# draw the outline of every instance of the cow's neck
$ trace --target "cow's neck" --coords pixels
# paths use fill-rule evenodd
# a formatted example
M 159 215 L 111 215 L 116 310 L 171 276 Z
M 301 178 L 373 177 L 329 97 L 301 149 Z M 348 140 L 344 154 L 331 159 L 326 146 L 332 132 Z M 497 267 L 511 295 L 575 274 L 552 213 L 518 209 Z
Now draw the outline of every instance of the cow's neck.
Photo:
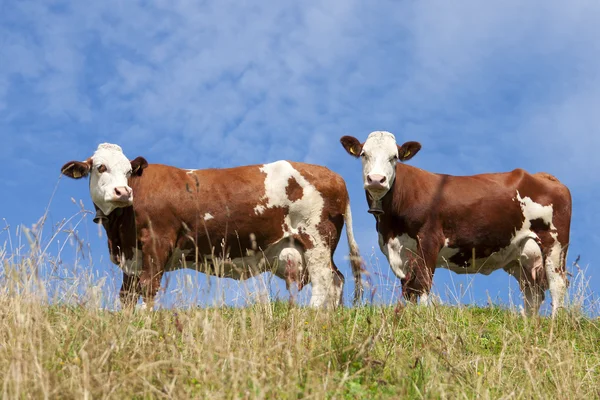
M 403 218 L 412 213 L 414 206 L 422 207 L 421 201 L 426 197 L 429 189 L 427 183 L 430 179 L 430 173 L 408 165 L 398 163 L 396 167 L 396 173 L 390 189 L 381 200 L 381 206 L 385 216 L 395 218 Z

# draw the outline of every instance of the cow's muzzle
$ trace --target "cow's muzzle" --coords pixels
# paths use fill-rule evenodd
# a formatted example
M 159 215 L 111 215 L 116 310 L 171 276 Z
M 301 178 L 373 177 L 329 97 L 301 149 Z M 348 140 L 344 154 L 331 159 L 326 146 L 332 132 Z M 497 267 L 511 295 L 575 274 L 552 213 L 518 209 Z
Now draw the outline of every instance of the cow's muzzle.
M 123 203 L 129 205 L 131 205 L 133 200 L 133 194 L 132 189 L 127 186 L 122 186 L 120 187 L 115 187 L 112 193 L 113 197 L 112 201 L 118 203 Z

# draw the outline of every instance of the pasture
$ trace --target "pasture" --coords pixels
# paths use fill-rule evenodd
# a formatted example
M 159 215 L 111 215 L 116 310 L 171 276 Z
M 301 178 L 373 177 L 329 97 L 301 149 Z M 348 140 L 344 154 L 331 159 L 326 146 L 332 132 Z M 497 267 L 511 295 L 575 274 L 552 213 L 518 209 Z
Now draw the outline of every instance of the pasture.
M 556 320 L 534 318 L 530 319 L 500 308 L 417 307 L 369 306 L 327 312 L 289 306 L 285 303 L 265 303 L 243 308 L 219 308 L 127 313 L 103 311 L 70 305 L 45 306 L 24 297 L 4 296 L 0 300 L 0 366 L 3 398 L 395 398 L 597 398 L 600 394 L 600 322 L 569 311 Z
M 64 223 L 44 242 L 39 228 L 22 231 L 20 241 L 13 237 L 5 244 L 1 259 L 4 267 L 0 295 L 0 372 L 2 377 L 1 396 L 5 398 L 396 398 L 593 398 L 600 396 L 600 322 L 595 311 L 583 308 L 580 299 L 589 298 L 589 293 L 575 293 L 555 320 L 545 317 L 524 318 L 517 310 L 502 306 L 471 307 L 434 303 L 430 308 L 401 304 L 366 304 L 357 308 L 344 307 L 334 311 L 316 310 L 282 301 L 256 302 L 245 307 L 206 307 L 124 312 L 98 308 L 98 282 L 82 275 L 67 277 L 58 286 L 49 284 L 51 272 L 61 268 L 61 261 L 45 252 L 66 229 Z M 76 241 L 62 250 L 86 248 L 85 241 Z M 585 291 L 584 277 L 572 280 L 572 285 Z M 91 268 L 82 264 L 80 271 Z

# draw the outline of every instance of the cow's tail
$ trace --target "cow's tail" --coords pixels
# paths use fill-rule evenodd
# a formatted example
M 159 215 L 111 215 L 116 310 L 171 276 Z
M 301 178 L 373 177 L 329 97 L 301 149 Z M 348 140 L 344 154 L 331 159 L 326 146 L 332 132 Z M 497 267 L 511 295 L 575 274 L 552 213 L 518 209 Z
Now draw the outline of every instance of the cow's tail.
M 351 266 L 355 284 L 354 297 L 353 301 L 356 306 L 362 299 L 364 289 L 362 283 L 363 261 L 360 255 L 359 249 L 354 237 L 353 230 L 351 209 L 349 200 L 348 198 L 346 209 L 344 216 L 344 221 L 346 226 L 346 230 L 349 249 Z

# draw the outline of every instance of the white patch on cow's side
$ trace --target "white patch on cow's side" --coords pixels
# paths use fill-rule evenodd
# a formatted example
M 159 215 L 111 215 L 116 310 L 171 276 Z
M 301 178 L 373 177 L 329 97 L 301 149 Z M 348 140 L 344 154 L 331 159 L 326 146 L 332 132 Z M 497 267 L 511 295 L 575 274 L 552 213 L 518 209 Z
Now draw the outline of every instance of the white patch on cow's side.
M 192 174 L 198 170 L 196 169 L 187 169 L 187 172 L 186 173 L 191 175 Z
M 264 205 L 257 205 L 254 210 L 258 215 L 271 207 L 281 207 L 290 210 L 285 216 L 282 228 L 284 233 L 283 239 L 301 233 L 308 237 L 314 247 L 307 250 L 304 254 L 312 286 L 311 306 L 337 305 L 341 302 L 342 284 L 336 277 L 331 267 L 331 250 L 318 230 L 324 203 L 324 199 L 314 186 L 309 182 L 288 161 L 278 161 L 273 163 L 263 165 L 259 170 L 266 175 L 264 183 L 265 187 L 265 194 L 261 201 Z M 302 189 L 302 197 L 294 201 L 289 199 L 286 190 L 292 177 Z
M 363 180 L 365 189 L 369 190 L 373 200 L 380 200 L 390 188 L 395 177 L 398 153 L 397 143 L 395 137 L 392 133 L 384 131 L 376 131 L 369 134 L 363 146 L 361 156 L 363 171 Z M 368 175 L 379 175 L 385 177 L 384 189 L 376 191 L 368 189 Z
M 210 213 L 206 213 L 203 218 L 204 218 L 204 221 L 208 221 L 209 220 L 214 219 L 214 218 Z
M 115 202 L 115 188 L 120 187 L 124 187 L 131 190 L 128 185 L 127 179 L 131 169 L 131 163 L 123 153 L 121 147 L 115 144 L 104 143 L 99 145 L 96 151 L 92 157 L 92 167 L 90 173 L 90 193 L 93 201 L 102 211 L 105 215 L 109 215 L 114 209 L 125 206 L 124 204 Z M 106 172 L 99 172 L 98 169 L 102 165 L 106 167 Z
M 529 197 L 522 198 L 518 190 L 516 192 L 516 200 L 519 201 L 525 220 L 526 224 L 529 222 L 528 229 L 531 225 L 529 221 L 533 220 L 538 219 L 542 219 L 544 223 L 549 225 L 552 230 L 555 229 L 552 221 L 553 217 L 553 208 L 552 204 L 545 206 L 535 202 Z

